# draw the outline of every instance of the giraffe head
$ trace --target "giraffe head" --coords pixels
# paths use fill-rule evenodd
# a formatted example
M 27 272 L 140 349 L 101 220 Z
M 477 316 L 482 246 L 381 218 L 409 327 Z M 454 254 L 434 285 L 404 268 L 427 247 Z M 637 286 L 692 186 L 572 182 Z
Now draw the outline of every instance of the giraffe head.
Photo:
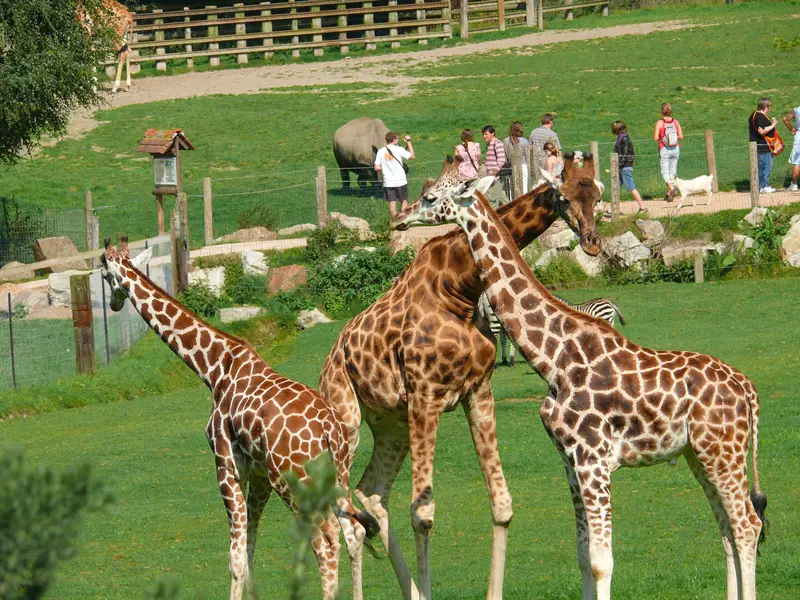
M 418 200 L 425 198 L 434 199 L 447 194 L 452 190 L 460 188 L 464 190 L 464 182 L 459 179 L 458 172 L 459 165 L 462 161 L 461 157 L 457 156 L 454 158 L 448 155 L 443 162 L 441 171 L 439 175 L 436 179 L 428 179 L 424 184 Z
M 101 257 L 102 269 L 101 273 L 111 289 L 110 308 L 116 312 L 121 310 L 128 295 L 128 290 L 123 284 L 126 274 L 126 270 L 133 268 L 139 271 L 148 263 L 152 255 L 152 248 L 148 248 L 132 259 L 129 252 L 127 236 L 123 236 L 120 241 L 120 247 L 118 251 L 111 243 L 110 237 L 104 240 L 105 252 Z

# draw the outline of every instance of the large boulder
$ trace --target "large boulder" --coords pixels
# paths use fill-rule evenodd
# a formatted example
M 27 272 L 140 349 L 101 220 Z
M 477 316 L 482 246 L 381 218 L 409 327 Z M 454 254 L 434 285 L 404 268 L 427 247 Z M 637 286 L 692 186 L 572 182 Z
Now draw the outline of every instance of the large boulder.
M 653 244 L 661 242 L 665 233 L 664 225 L 659 221 L 653 220 L 637 219 L 635 223 L 641 234 L 642 240 L 645 244 Z
M 305 232 L 312 232 L 317 229 L 317 225 L 308 223 L 305 223 L 281 229 L 277 232 L 279 236 L 290 236 Z
M 251 250 L 244 250 L 241 255 L 242 266 L 245 274 L 263 276 L 269 274 L 270 268 L 267 260 L 265 256 L 262 252 Z
M 211 293 L 218 297 L 222 294 L 224 288 L 225 278 L 225 267 L 221 266 L 215 268 L 203 269 L 195 269 L 189 272 L 189 285 L 197 283 L 205 283 L 208 287 Z
M 800 219 L 793 224 L 788 232 L 782 239 L 780 251 L 783 261 L 786 265 L 794 267 L 800 267 Z
M 33 269 L 27 270 L 15 276 L 8 276 L 7 272 L 12 269 L 15 269 L 19 267 L 25 267 L 25 264 L 17 261 L 12 261 L 0 267 L 0 280 L 19 280 L 33 277 L 34 273 Z
M 296 321 L 298 326 L 303 329 L 308 329 L 320 324 L 333 322 L 325 314 L 315 308 L 303 311 L 300 312 Z
M 71 306 L 70 278 L 74 275 L 82 275 L 88 273 L 90 276 L 91 300 L 92 307 L 97 308 L 102 307 L 102 294 L 100 269 L 88 272 L 75 270 L 55 273 L 51 273 L 48 277 L 48 290 L 47 295 L 50 306 L 68 308 Z M 106 287 L 107 302 L 109 291 Z
M 280 291 L 289 291 L 306 284 L 307 280 L 307 271 L 305 266 L 299 265 L 289 265 L 287 266 L 273 268 L 270 273 L 268 288 L 269 294 L 274 294 Z
M 556 249 L 564 249 L 568 248 L 575 242 L 580 239 L 568 226 L 563 220 L 556 220 L 538 239 L 543 250 Z
M 577 246 L 570 252 L 570 258 L 578 264 L 588 276 L 593 277 L 599 276 L 602 271 L 602 260 L 600 256 L 593 257 L 585 253 L 581 247 L 582 246 Z
M 224 308 L 220 309 L 220 318 L 222 323 L 230 323 L 250 319 L 258 315 L 262 308 L 255 306 L 238 306 L 234 307 Z
M 331 220 L 338 221 L 341 226 L 357 233 L 360 240 L 365 240 L 370 239 L 372 235 L 368 222 L 362 218 L 349 216 L 342 213 L 335 212 L 331 212 L 329 216 Z
M 67 236 L 56 237 L 37 239 L 33 246 L 34 259 L 36 262 L 73 256 L 79 253 L 71 239 Z M 63 272 L 71 270 L 84 270 L 88 267 L 85 260 L 76 260 L 56 266 L 43 268 L 38 272 L 45 274 L 56 272 Z
M 769 211 L 769 208 L 765 207 L 755 207 L 742 219 L 754 227 L 759 225 L 763 222 L 764 218 Z
M 754 247 L 755 243 L 754 239 L 748 236 L 740 234 L 732 234 L 732 250 L 739 252 L 745 252 L 750 249 Z
M 628 231 L 620 235 L 604 240 L 603 249 L 605 255 L 616 260 L 625 267 L 629 267 L 637 262 L 649 259 L 652 253 L 652 251 L 641 243 L 634 233 Z
M 533 265 L 540 268 L 544 268 L 558 256 L 558 250 L 555 248 L 551 248 L 544 251 L 538 258 Z
M 277 234 L 263 226 L 256 226 L 256 227 L 241 229 L 227 235 L 215 239 L 215 243 L 237 243 L 261 241 L 272 241 L 277 239 Z
M 717 252 L 720 250 L 716 244 L 701 240 L 694 240 L 688 241 L 675 242 L 661 247 L 661 252 L 662 258 L 666 266 L 670 267 L 680 260 L 692 259 L 699 253 L 704 256 L 710 252 Z

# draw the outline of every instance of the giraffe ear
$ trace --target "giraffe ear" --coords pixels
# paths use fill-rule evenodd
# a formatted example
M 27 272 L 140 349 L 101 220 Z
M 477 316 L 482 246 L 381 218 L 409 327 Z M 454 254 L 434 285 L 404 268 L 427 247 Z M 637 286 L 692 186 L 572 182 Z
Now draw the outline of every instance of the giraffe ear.
M 476 179 L 471 181 L 466 189 L 460 195 L 461 198 L 469 198 L 475 195 L 478 191 L 485 194 L 495 181 L 495 176 L 487 176 L 480 179 Z
M 148 248 L 141 252 L 131 260 L 134 267 L 138 270 L 142 271 L 150 261 L 152 257 L 152 247 L 148 247 Z

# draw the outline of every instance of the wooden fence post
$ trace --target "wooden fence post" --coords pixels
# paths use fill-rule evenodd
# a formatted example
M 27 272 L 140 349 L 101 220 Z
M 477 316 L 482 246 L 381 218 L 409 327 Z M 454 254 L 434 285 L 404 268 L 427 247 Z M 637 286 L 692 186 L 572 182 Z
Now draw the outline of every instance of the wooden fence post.
M 184 238 L 185 246 L 188 253 L 190 234 L 189 228 L 188 207 L 188 199 L 186 193 L 181 192 L 176 195 L 176 208 L 180 206 L 180 211 L 181 227 L 180 231 Z
M 619 155 L 615 152 L 610 154 L 611 188 L 611 208 L 612 220 L 616 220 L 619 215 L 620 190 L 619 167 Z
M 190 25 L 189 27 L 190 19 L 189 12 L 191 8 L 185 6 L 183 10 L 187 13 L 183 20 L 188 24 L 184 31 L 184 35 L 185 39 L 190 40 L 192 36 Z M 189 43 L 185 45 L 185 53 L 192 53 L 193 49 L 192 44 Z M 193 68 L 194 63 L 192 58 L 186 58 L 188 68 Z
M 469 37 L 469 24 L 468 13 L 469 9 L 468 4 L 469 0 L 461 0 L 460 17 L 460 37 L 465 39 Z
M 176 205 L 176 209 L 171 213 L 171 225 L 170 234 L 172 249 L 172 282 L 173 288 L 172 293 L 176 296 L 188 288 L 188 260 L 189 254 L 188 245 L 188 241 L 182 229 L 183 223 L 181 207 Z
M 367 30 L 365 33 L 367 40 L 368 40 L 365 46 L 365 50 L 375 50 L 377 46 L 374 40 L 375 34 L 375 30 Z M 364 14 L 363 21 L 364 25 L 370 25 L 374 24 L 374 13 Z M 363 2 L 363 9 L 373 8 L 373 4 L 370 0 L 370 2 Z
M 70 288 L 74 338 L 75 344 L 76 368 L 78 374 L 95 374 L 95 350 L 93 320 L 91 301 L 90 274 L 74 275 L 70 277 Z
M 296 19 L 291 19 L 291 30 L 296 32 L 299 28 L 299 21 Z M 300 49 L 292 49 L 292 58 L 300 58 Z M 299 36 L 294 36 L 290 39 L 292 44 L 299 44 Z M 290 11 L 292 15 L 297 13 L 297 9 L 293 7 Z M 289 0 L 290 3 L 294 5 L 295 0 Z
M 317 17 L 312 19 L 312 28 L 318 30 L 322 30 L 322 17 Z M 314 48 L 313 51 L 314 56 L 321 56 L 324 54 L 324 50 L 323 46 L 318 48 Z M 323 39 L 323 35 L 320 33 L 313 35 L 312 40 L 316 42 L 322 43 Z M 311 6 L 311 13 L 320 12 L 321 8 L 320 6 Z
M 704 276 L 703 263 L 704 255 L 702 251 L 698 251 L 695 255 L 694 269 L 695 277 L 695 283 L 704 283 Z
M 216 38 L 219 34 L 219 28 L 216 26 L 208 26 L 208 37 L 212 37 Z M 211 56 L 209 59 L 209 66 L 219 66 L 220 62 L 220 58 L 217 56 Z M 219 50 L 219 42 L 213 42 L 208 44 L 208 48 L 210 51 Z M 208 21 L 214 21 L 218 18 L 216 14 L 210 14 L 206 17 Z M 205 9 L 212 9 L 216 8 L 216 5 L 207 5 Z
M 594 172 L 594 176 L 596 180 L 601 180 L 601 167 L 599 151 L 599 145 L 597 141 L 590 141 L 590 152 L 593 158 Z
M 130 51 L 131 62 L 129 66 L 131 74 L 135 74 L 141 72 L 141 64 L 137 61 L 140 56 L 140 51 L 135 48 Z M 135 46 L 139 41 L 138 37 L 138 33 L 135 28 L 135 22 L 133 28 L 133 29 L 130 33 L 130 39 L 131 43 Z
M 156 203 L 157 231 L 158 235 L 163 235 L 165 232 L 165 221 L 164 217 L 163 194 L 157 193 L 155 195 Z
M 157 30 L 154 34 L 155 41 L 164 41 L 165 37 L 164 30 Z M 166 61 L 156 61 L 156 69 L 159 71 L 167 71 L 167 66 Z M 163 47 L 157 47 L 155 50 L 155 54 L 159 56 L 166 54 L 166 49 Z M 163 24 L 163 18 L 154 19 L 154 24 Z M 162 13 L 163 9 L 154 9 L 152 13 Z
M 423 22 L 426 18 L 426 11 L 424 8 L 424 0 L 416 0 L 416 4 L 420 5 L 423 8 L 416 10 L 416 16 L 417 20 Z M 427 26 L 421 24 L 418 28 L 418 33 L 423 34 L 427 33 Z M 419 45 L 427 45 L 428 41 L 427 39 L 421 39 L 417 41 Z
M 272 33 L 273 27 L 271 21 L 264 21 L 261 25 L 261 29 L 263 33 Z M 263 46 L 269 46 L 273 45 L 273 41 L 272 37 L 262 39 Z M 260 11 L 261 16 L 267 16 L 271 15 L 271 11 L 268 7 Z M 272 57 L 273 53 L 272 51 L 264 51 L 264 58 L 268 59 Z M 261 2 L 261 6 L 269 6 L 270 2 Z
M 602 16 L 607 17 L 609 14 L 609 4 L 607 3 L 603 5 L 603 7 Z
M 535 0 L 525 0 L 526 16 L 526 27 L 533 27 L 535 22 Z
M 749 142 L 749 154 L 750 176 L 750 190 L 751 208 L 759 207 L 759 194 L 758 169 L 757 142 Z
M 210 245 L 213 243 L 213 205 L 212 182 L 211 177 L 204 177 L 203 182 L 204 218 L 204 245 Z
M 85 193 L 85 216 L 86 238 L 86 246 L 87 250 L 91 250 L 95 248 L 93 245 L 93 211 L 92 192 L 88 189 Z
M 511 200 L 520 196 L 524 193 L 523 190 L 522 167 L 523 161 L 523 150 L 514 156 L 510 162 L 512 169 L 512 198 L 508 199 Z M 510 153 L 506 149 L 506 154 L 508 157 Z
M 572 21 L 574 17 L 572 8 L 569 8 L 566 10 L 565 19 L 568 20 Z M 573 3 L 573 0 L 565 0 L 565 4 L 570 7 Z
M 131 321 L 130 316 L 130 311 L 132 308 L 130 301 L 126 301 L 119 313 L 120 343 L 120 352 L 123 353 L 129 350 L 131 345 L 130 336 L 130 325 Z
M 543 0 L 536 0 L 537 6 L 537 26 L 540 31 L 544 31 L 543 8 Z
M 712 186 L 712 192 L 716 193 L 719 192 L 718 176 L 715 157 L 715 153 L 712 130 L 708 129 L 705 132 L 705 142 L 707 159 L 708 173 L 713 177 Z
M 317 218 L 318 220 L 318 226 L 321 228 L 326 226 L 328 221 L 327 202 L 327 187 L 326 170 L 324 166 L 318 166 L 318 175 L 316 179 Z
M 448 39 L 452 39 L 451 13 L 450 3 L 446 3 L 448 4 L 442 9 L 441 14 L 442 18 L 447 20 L 442 26 L 442 30 L 446 35 Z
M 337 5 L 337 10 L 341 13 L 338 19 L 337 23 L 338 27 L 342 28 L 347 27 L 348 21 L 346 11 L 347 7 L 346 3 Z M 345 43 L 345 44 L 340 45 L 339 50 L 341 55 L 349 53 L 349 45 Z M 339 35 L 340 41 L 347 41 L 347 32 L 342 31 Z
M 505 31 L 506 27 L 505 20 L 505 13 L 504 0 L 498 0 L 498 27 L 500 31 Z
M 246 23 L 236 23 L 235 30 L 236 35 L 241 35 L 246 34 Z M 237 55 L 237 64 L 248 64 L 248 55 L 245 51 L 245 53 Z M 247 45 L 247 40 L 237 40 L 236 44 L 237 48 L 242 48 L 246 49 Z M 237 12 L 233 14 L 237 18 L 245 18 L 245 12 Z M 244 3 L 235 3 L 233 7 L 244 7 Z
M 397 23 L 399 20 L 399 13 L 396 11 L 392 11 L 388 13 L 388 18 L 390 26 Z M 398 35 L 398 29 L 395 25 L 395 27 L 390 27 L 389 34 L 392 38 Z M 393 49 L 398 48 L 400 45 L 399 41 L 391 41 L 390 46 Z M 398 3 L 397 0 L 389 0 L 389 6 L 394 6 L 396 7 Z

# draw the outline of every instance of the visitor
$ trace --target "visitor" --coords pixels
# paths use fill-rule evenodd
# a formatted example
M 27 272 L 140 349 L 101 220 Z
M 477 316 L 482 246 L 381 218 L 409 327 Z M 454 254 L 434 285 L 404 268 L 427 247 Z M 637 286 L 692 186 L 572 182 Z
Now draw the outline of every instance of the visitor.
M 519 121 L 515 121 L 509 128 L 509 136 L 504 139 L 504 143 L 508 159 L 512 166 L 512 178 L 513 182 L 521 180 L 521 185 L 519 188 L 523 194 L 528 192 L 528 169 L 529 141 L 525 138 L 522 125 Z M 512 198 L 516 195 L 514 192 L 518 186 L 514 183 L 511 194 Z M 515 171 L 515 165 L 521 165 L 519 172 Z
M 462 159 L 458 167 L 458 176 L 461 181 L 468 181 L 474 179 L 479 175 L 479 166 L 481 155 L 480 145 L 473 141 L 473 137 L 471 129 L 464 129 L 461 134 L 462 143 L 455 147 L 455 155 Z
M 387 145 L 378 150 L 374 167 L 376 171 L 382 173 L 384 198 L 389 204 L 390 215 L 394 216 L 397 212 L 397 202 L 400 201 L 401 205 L 400 210 L 406 209 L 408 202 L 408 189 L 406 173 L 406 168 L 402 160 L 413 160 L 415 156 L 410 136 L 404 135 L 406 150 L 398 145 L 398 134 L 390 131 L 386 133 L 385 138 Z
M 783 117 L 783 121 L 786 126 L 794 136 L 794 140 L 789 159 L 789 163 L 792 165 L 791 184 L 788 191 L 798 191 L 798 180 L 800 177 L 800 105 L 791 110 Z
M 749 136 L 750 142 L 756 142 L 757 146 L 758 180 L 759 193 L 773 193 L 777 191 L 769 185 L 769 177 L 772 169 L 773 159 L 771 152 L 764 135 L 772 133 L 777 125 L 777 119 L 766 116 L 772 106 L 769 98 L 760 98 L 757 104 L 757 108 L 748 118 Z
M 487 125 L 482 128 L 483 139 L 487 142 L 484 165 L 487 176 L 495 176 L 495 183 L 490 187 L 486 194 L 488 199 L 495 208 L 507 202 L 507 197 L 504 191 L 501 179 L 501 170 L 506 163 L 506 155 L 504 145 L 496 136 L 494 126 Z
M 552 176 L 559 176 L 563 170 L 563 162 L 560 157 L 555 145 L 551 140 L 545 143 L 543 148 L 546 159 L 546 169 Z
M 533 130 L 529 139 L 532 151 L 532 157 L 533 167 L 532 180 L 535 182 L 542 178 L 541 169 L 547 169 L 547 163 L 544 146 L 548 142 L 552 142 L 560 159 L 561 155 L 561 148 L 558 136 L 554 130 L 554 115 L 550 113 L 546 113 L 541 118 L 541 126 Z
M 614 148 L 614 152 L 618 155 L 619 165 L 619 174 L 620 180 L 629 193 L 630 192 L 639 207 L 637 213 L 641 213 L 647 211 L 640 194 L 636 188 L 633 177 L 634 154 L 635 155 L 633 144 L 628 134 L 626 125 L 623 121 L 617 120 L 612 123 L 611 130 L 617 137 Z
M 672 109 L 670 103 L 663 103 L 661 107 L 661 118 L 655 123 L 654 140 L 658 143 L 661 175 L 667 186 L 667 192 L 664 199 L 669 202 L 673 202 L 675 193 L 674 180 L 677 175 L 677 168 L 680 151 L 680 142 L 683 138 L 683 133 L 680 124 L 672 115 Z

